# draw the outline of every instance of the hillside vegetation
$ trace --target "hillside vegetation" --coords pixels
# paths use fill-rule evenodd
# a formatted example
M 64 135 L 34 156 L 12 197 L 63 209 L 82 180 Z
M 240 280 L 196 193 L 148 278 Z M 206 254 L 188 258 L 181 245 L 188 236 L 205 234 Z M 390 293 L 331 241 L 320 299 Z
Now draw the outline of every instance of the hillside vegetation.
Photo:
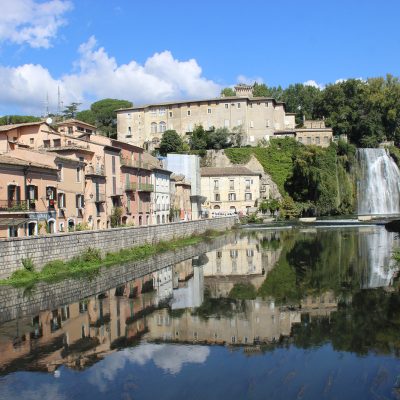
M 301 145 L 291 138 L 273 139 L 268 147 L 242 148 L 234 148 L 226 149 L 225 153 L 233 164 L 242 164 L 248 162 L 253 154 L 263 167 L 265 172 L 270 175 L 284 197 L 284 203 L 298 210 L 290 215 L 328 215 L 349 214 L 354 212 L 355 198 L 356 200 L 354 171 L 355 157 L 355 147 L 343 142 L 333 143 L 327 148 Z

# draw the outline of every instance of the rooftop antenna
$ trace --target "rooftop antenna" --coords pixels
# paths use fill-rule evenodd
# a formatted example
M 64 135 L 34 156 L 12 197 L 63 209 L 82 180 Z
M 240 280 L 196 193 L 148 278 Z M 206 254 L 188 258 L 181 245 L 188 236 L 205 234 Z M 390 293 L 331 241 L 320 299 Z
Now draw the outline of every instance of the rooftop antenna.
M 59 116 L 61 112 L 61 103 L 60 88 L 58 84 L 58 99 L 57 112 L 57 116 Z
M 45 111 L 45 115 L 48 116 L 49 114 L 49 100 L 48 91 L 46 94 L 46 98 L 45 107 L 46 107 Z

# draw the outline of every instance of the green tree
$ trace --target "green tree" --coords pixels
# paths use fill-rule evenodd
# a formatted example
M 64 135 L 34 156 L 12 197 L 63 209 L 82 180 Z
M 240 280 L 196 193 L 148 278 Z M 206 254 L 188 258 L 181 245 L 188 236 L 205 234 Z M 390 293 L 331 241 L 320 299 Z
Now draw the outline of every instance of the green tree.
M 102 133 L 106 136 L 111 137 L 116 137 L 117 120 L 116 119 L 116 110 L 122 108 L 127 108 L 132 107 L 132 103 L 130 101 L 114 99 L 103 99 L 92 104 L 90 109 L 93 113 L 95 117 L 95 124 L 98 129 Z
M 95 115 L 92 110 L 85 110 L 78 112 L 76 115 L 76 119 L 81 120 L 79 121 L 85 122 L 92 125 L 96 125 L 96 119 Z
M 165 156 L 169 153 L 174 153 L 181 152 L 182 150 L 183 144 L 183 140 L 175 130 L 169 130 L 165 131 L 162 137 L 159 149 L 159 153 L 163 156 Z
M 37 117 L 31 116 L 9 115 L 8 115 L 6 116 L 0 117 L 0 125 L 18 124 L 21 123 L 38 122 L 42 119 Z
M 239 126 L 235 126 L 230 133 L 230 142 L 233 147 L 241 147 L 243 141 L 244 135 L 243 126 L 241 125 L 237 125 Z
M 236 96 L 236 92 L 232 88 L 228 87 L 221 90 L 221 96 L 228 97 L 232 97 Z
M 207 134 L 202 125 L 196 125 L 194 130 L 193 131 L 189 140 L 190 149 L 193 150 L 202 150 L 206 149 L 207 145 Z
M 215 149 L 217 150 L 229 147 L 229 141 L 228 141 L 230 134 L 228 129 L 224 127 L 225 128 L 218 128 L 208 132 L 207 143 L 207 148 L 210 149 Z
M 66 107 L 62 112 L 63 117 L 68 119 L 73 118 L 75 118 L 78 111 L 78 109 L 81 104 L 82 103 L 72 102 L 70 105 L 66 106 Z

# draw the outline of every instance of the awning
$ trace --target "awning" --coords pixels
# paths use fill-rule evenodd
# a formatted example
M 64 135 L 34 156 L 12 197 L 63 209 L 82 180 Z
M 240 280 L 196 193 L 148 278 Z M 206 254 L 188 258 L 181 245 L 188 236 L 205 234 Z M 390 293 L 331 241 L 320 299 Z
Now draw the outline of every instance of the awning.
M 31 219 L 27 218 L 0 218 L 0 226 L 18 226 L 28 222 Z

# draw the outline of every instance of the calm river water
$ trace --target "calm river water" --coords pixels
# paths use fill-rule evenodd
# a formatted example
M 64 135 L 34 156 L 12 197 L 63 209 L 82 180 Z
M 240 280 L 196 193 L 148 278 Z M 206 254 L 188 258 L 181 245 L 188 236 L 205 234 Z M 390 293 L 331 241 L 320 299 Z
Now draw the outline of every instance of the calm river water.
M 400 399 L 400 296 L 397 269 L 392 260 L 392 251 L 400 245 L 396 235 L 380 227 L 322 228 L 240 231 L 227 235 L 221 247 L 210 244 L 209 251 L 173 265 L 155 265 L 156 272 L 104 289 L 104 283 L 79 282 L 82 286 L 78 291 L 71 282 L 25 289 L 1 288 L 0 329 L 0 399 L 307 399 Z M 85 292 L 91 284 L 96 287 L 90 295 Z M 51 299 L 57 297 L 57 302 L 51 305 Z

